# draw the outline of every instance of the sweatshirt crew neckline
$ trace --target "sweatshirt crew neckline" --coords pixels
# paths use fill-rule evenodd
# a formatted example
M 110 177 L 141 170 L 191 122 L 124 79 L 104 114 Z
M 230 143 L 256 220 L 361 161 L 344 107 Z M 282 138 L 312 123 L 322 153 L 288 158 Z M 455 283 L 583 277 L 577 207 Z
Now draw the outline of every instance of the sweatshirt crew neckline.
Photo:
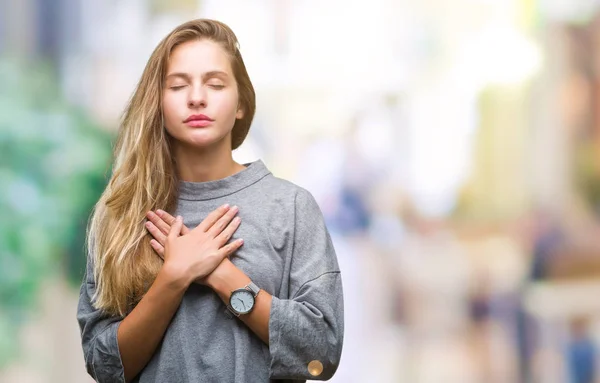
M 194 200 L 198 201 L 214 199 L 226 196 L 237 192 L 257 182 L 266 176 L 271 174 L 262 161 L 257 159 L 257 161 L 243 164 L 246 168 L 237 173 L 222 179 L 211 181 L 201 182 L 179 181 L 179 199 L 188 200 Z

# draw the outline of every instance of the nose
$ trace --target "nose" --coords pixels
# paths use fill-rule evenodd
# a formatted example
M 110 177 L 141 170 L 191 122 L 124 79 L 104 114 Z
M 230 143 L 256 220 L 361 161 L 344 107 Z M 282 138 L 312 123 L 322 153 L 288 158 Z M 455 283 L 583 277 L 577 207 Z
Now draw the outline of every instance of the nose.
M 206 100 L 207 94 L 203 86 L 199 84 L 194 84 L 196 85 L 190 86 L 191 90 L 188 97 L 188 108 L 195 108 L 206 107 Z

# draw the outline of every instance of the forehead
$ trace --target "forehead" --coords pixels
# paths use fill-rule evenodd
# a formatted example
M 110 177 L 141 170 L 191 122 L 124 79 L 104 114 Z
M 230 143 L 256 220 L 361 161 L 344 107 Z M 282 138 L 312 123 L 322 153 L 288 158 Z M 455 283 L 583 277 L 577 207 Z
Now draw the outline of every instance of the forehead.
M 224 49 L 218 43 L 205 39 L 203 40 L 194 40 L 183 43 L 174 48 L 169 58 L 167 68 L 167 74 L 170 72 L 180 72 L 192 74 L 200 74 L 209 71 L 222 71 L 231 74 L 232 72 L 230 60 L 228 55 Z

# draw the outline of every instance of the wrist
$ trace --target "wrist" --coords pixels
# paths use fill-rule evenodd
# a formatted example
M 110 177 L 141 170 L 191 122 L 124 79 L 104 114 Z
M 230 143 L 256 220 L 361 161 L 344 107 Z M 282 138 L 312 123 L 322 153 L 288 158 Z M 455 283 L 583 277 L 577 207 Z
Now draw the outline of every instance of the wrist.
M 242 271 L 235 266 L 229 259 L 225 259 L 207 278 L 207 285 L 217 293 L 223 300 L 227 301 L 232 291 L 244 286 L 250 282 L 250 278 Z
M 230 274 L 232 269 L 236 268 L 234 264 L 226 257 L 205 279 L 205 284 L 212 289 L 215 290 L 222 287 L 226 279 L 228 274 Z
M 161 268 L 157 277 L 157 279 L 161 279 L 167 287 L 177 290 L 186 290 L 191 283 L 189 276 L 183 271 L 165 262 Z

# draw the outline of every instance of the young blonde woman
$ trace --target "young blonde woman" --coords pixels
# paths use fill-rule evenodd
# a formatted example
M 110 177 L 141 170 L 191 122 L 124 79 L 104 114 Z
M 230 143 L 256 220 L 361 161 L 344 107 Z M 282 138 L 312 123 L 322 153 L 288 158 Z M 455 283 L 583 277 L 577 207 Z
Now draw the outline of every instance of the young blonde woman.
M 200 19 L 178 26 L 158 45 L 149 60 L 123 118 L 117 142 L 112 176 L 92 215 L 88 231 L 88 267 L 80 293 L 77 317 L 80 326 L 85 362 L 89 374 L 99 382 L 264 382 L 280 380 L 330 379 L 339 365 L 343 336 L 343 306 L 341 278 L 335 252 L 319 207 L 310 193 L 291 183 L 273 176 L 261 160 L 244 165 L 234 162 L 231 152 L 245 140 L 255 111 L 255 94 L 232 31 L 221 22 Z

